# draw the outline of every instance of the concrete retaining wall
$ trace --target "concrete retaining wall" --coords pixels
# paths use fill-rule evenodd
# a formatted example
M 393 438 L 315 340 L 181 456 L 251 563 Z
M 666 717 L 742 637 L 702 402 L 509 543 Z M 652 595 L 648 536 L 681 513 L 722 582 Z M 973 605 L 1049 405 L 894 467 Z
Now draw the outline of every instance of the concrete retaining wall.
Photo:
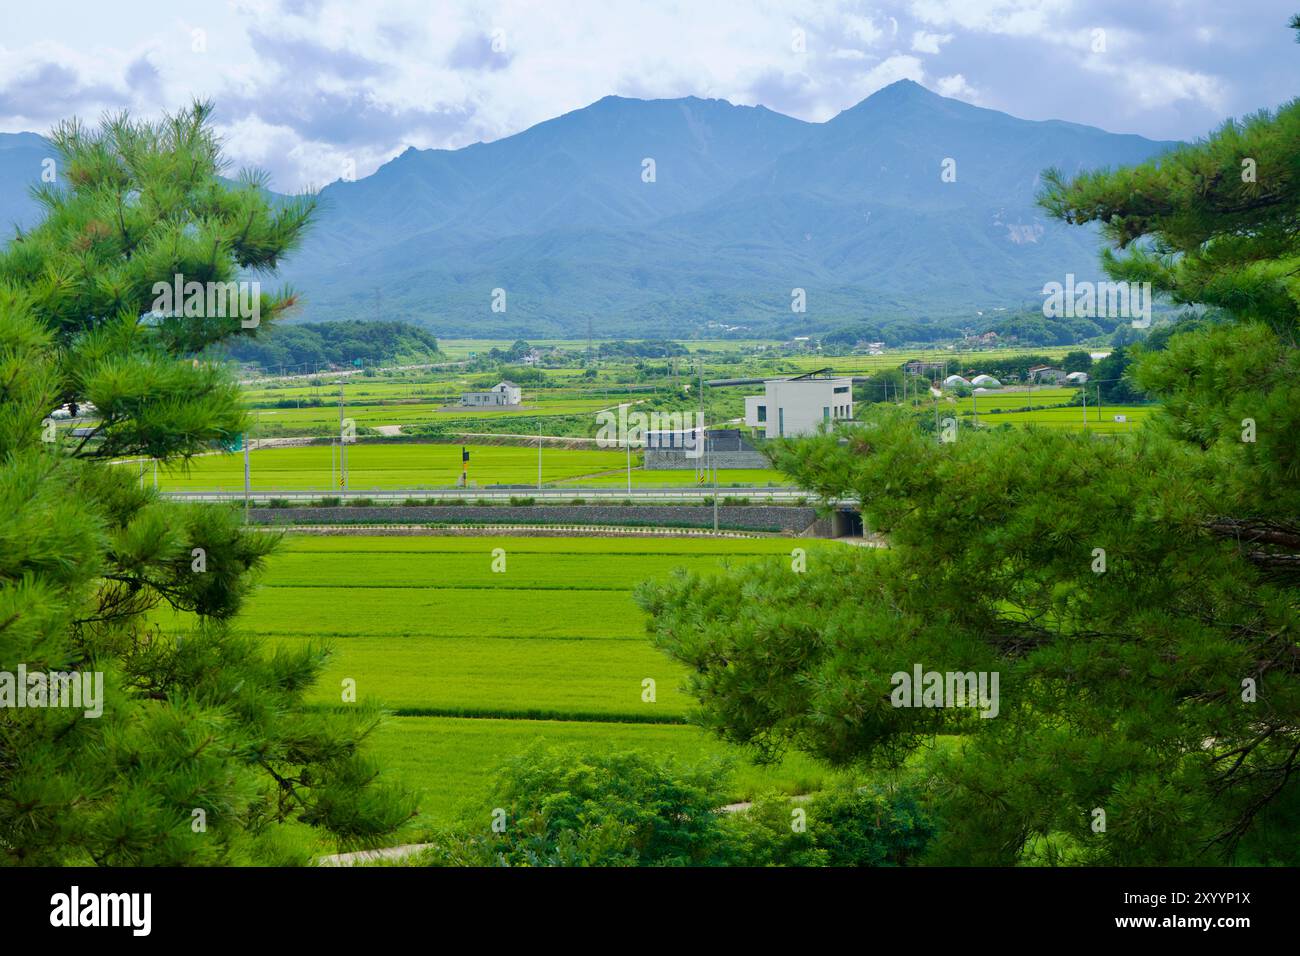
M 249 514 L 254 522 L 265 524 L 415 524 L 448 523 L 642 525 L 670 527 L 709 528 L 713 526 L 713 506 L 536 505 L 513 506 L 440 506 L 253 508 Z M 813 525 L 817 518 L 815 508 L 759 505 L 720 505 L 718 509 L 719 527 L 800 535 Z
M 714 452 L 710 459 L 704 456 L 690 457 L 683 450 L 646 450 L 644 466 L 646 470 L 695 470 L 703 467 L 711 460 L 712 464 L 720 469 L 764 469 L 771 468 L 771 463 L 762 453 L 754 451 Z

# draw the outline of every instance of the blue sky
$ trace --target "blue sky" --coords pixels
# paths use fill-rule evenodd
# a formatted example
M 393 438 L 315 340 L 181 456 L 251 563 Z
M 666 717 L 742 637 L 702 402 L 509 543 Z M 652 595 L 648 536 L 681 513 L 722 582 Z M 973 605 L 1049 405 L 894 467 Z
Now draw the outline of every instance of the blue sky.
M 1287 101 L 1300 92 L 1300 50 L 1285 24 L 1300 0 L 897 0 L 886 2 L 599 0 L 588 2 L 421 2 L 410 0 L 136 0 L 119 4 L 49 0 L 21 4 L 7 0 L 0 42 L 0 131 L 45 131 L 60 118 L 123 108 L 152 117 L 198 96 L 213 97 L 231 160 L 269 169 L 276 189 L 288 191 L 367 174 L 408 146 L 453 148 L 502 137 L 610 94 L 648 98 L 696 95 L 769 108 L 808 120 L 823 121 L 897 79 L 910 78 L 946 95 L 1032 119 L 1063 119 L 1156 138 L 1195 138 L 1227 118 Z

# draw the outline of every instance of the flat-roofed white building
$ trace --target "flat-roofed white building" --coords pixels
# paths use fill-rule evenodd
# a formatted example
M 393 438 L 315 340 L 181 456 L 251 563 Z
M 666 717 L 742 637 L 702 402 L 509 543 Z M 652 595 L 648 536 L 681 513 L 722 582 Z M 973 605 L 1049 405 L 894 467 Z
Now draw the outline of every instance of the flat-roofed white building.
M 745 397 L 745 422 L 747 426 L 761 428 L 766 438 L 791 437 L 813 434 L 822 423 L 853 419 L 852 379 L 825 374 L 827 369 L 792 378 L 766 380 L 764 395 Z
M 461 405 L 477 407 L 518 406 L 521 402 L 521 388 L 510 381 L 502 381 L 488 391 L 463 393 L 461 397 Z

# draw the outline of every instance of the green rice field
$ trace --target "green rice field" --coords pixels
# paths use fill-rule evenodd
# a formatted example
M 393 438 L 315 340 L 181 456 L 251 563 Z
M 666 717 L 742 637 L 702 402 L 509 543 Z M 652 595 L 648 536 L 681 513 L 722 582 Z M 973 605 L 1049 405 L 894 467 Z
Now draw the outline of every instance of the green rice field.
M 982 410 L 978 420 L 981 426 L 990 427 L 1002 424 L 1025 425 L 1095 431 L 1102 434 L 1120 432 L 1138 428 L 1157 407 L 1151 405 L 1131 406 L 1108 406 L 1094 407 L 1090 405 L 1086 411 L 1080 406 L 1038 409 L 1030 412 L 1010 412 L 986 415 Z M 962 422 L 972 422 L 971 417 L 965 417 Z M 1124 420 L 1117 421 L 1117 416 Z
M 446 822 L 485 793 L 494 767 L 535 740 L 600 748 L 636 748 L 693 762 L 723 757 L 735 762 L 732 797 L 740 801 L 765 788 L 795 793 L 819 788 L 831 773 L 808 759 L 794 754 L 774 768 L 755 768 L 742 753 L 687 723 L 692 703 L 680 691 L 684 671 L 652 647 L 631 590 L 639 583 L 684 571 L 708 575 L 726 566 L 761 560 L 788 560 L 793 547 L 806 548 L 809 563 L 841 544 L 810 539 L 688 539 L 297 535 L 286 538 L 234 628 L 258 635 L 270 646 L 327 640 L 334 655 L 308 699 L 319 706 L 342 706 L 343 681 L 354 680 L 358 698 L 377 702 L 391 713 L 374 738 L 374 753 L 384 767 L 421 793 L 425 822 Z M 162 611 L 155 618 L 166 629 L 188 626 L 186 616 Z M 654 680 L 654 701 L 643 700 L 644 680 Z
M 470 451 L 469 477 L 476 485 L 537 483 L 537 449 L 528 447 L 446 444 L 356 444 L 347 446 L 350 490 L 452 487 L 461 473 L 461 447 Z M 325 490 L 335 487 L 337 450 L 328 445 L 257 449 L 250 452 L 251 487 L 256 491 L 297 490 Z M 243 453 L 196 456 L 186 468 L 159 468 L 159 488 L 170 491 L 243 490 Z M 625 451 L 544 449 L 542 480 L 552 482 L 626 467 Z
M 535 487 L 538 476 L 538 453 L 536 447 L 439 443 L 370 444 L 359 442 L 348 446 L 349 491 L 452 488 L 461 473 L 461 447 L 470 452 L 469 475 L 471 486 L 511 485 Z M 316 491 L 329 495 L 337 490 L 337 448 L 324 444 L 257 449 L 250 452 L 250 484 L 253 492 Z M 625 487 L 627 482 L 627 454 L 624 450 L 544 448 L 542 454 L 543 483 L 587 487 Z M 158 486 L 163 491 L 243 491 L 243 453 L 199 455 L 186 466 L 159 467 Z M 633 487 L 675 487 L 698 485 L 696 471 L 642 470 L 642 456 L 634 449 L 632 457 Z M 719 469 L 718 485 L 785 485 L 789 480 L 773 469 Z M 152 466 L 145 464 L 145 482 L 153 481 Z

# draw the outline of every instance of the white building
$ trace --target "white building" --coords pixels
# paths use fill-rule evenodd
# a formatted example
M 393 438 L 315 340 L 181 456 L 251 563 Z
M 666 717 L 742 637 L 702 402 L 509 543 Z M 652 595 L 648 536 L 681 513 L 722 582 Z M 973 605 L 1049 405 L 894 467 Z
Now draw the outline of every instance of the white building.
M 745 398 L 745 422 L 746 426 L 762 428 L 766 438 L 787 437 L 813 434 L 821 423 L 853 419 L 852 380 L 847 377 L 829 377 L 818 371 L 790 379 L 773 379 L 765 382 L 765 394 Z
M 510 381 L 502 381 L 488 391 L 463 393 L 461 397 L 461 405 L 473 407 L 494 407 L 517 406 L 521 403 L 521 388 Z

